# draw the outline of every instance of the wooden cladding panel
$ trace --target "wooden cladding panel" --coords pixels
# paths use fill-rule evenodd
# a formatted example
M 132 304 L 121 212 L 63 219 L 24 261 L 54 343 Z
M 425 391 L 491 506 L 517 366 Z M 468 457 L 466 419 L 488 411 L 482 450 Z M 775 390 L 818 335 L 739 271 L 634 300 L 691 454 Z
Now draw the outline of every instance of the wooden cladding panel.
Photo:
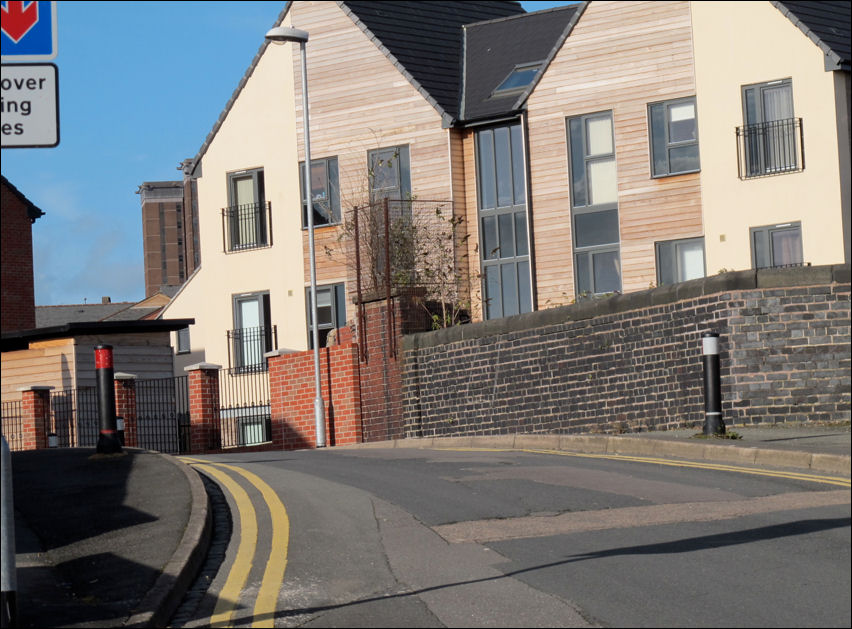
M 342 211 L 345 217 L 352 207 L 368 202 L 367 152 L 376 148 L 409 145 L 412 195 L 422 199 L 451 199 L 453 187 L 449 167 L 448 131 L 442 128 L 440 115 L 340 8 L 337 3 L 327 2 L 294 3 L 290 13 L 293 25 L 313 34 L 307 46 L 312 158 L 337 156 L 338 163 Z M 319 282 L 339 281 L 347 275 L 346 253 L 338 240 L 341 228 L 317 231 L 317 273 Z M 300 59 L 297 51 L 294 56 L 295 91 L 298 141 L 300 154 L 304 156 Z M 309 284 L 309 266 L 305 260 L 305 282 Z M 325 253 L 326 244 L 336 252 L 330 256 Z M 304 250 L 307 257 L 307 236 Z
M 528 102 L 537 287 L 540 305 L 565 303 L 565 292 L 573 298 L 574 287 L 566 117 L 612 110 L 618 179 L 623 291 L 644 290 L 656 279 L 654 245 L 655 241 L 703 235 L 701 211 L 700 174 L 651 179 L 647 104 L 695 94 L 690 15 L 688 2 L 592 2 L 542 78 Z

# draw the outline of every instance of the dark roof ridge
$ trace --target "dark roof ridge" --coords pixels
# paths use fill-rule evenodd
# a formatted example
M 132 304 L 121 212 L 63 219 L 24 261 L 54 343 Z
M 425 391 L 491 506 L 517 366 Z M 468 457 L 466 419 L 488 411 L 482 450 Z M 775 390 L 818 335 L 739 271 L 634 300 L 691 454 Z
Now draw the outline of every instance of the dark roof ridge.
M 558 6 L 519 14 L 475 22 L 469 23 L 462 26 L 465 29 L 472 26 L 486 25 L 499 22 L 517 19 L 521 19 L 533 15 L 540 15 L 544 13 L 551 12 L 562 11 L 568 9 L 575 9 L 579 2 L 574 4 Z
M 31 223 L 34 223 L 36 219 L 46 214 L 45 212 L 39 208 L 31 201 L 13 184 L 4 176 L 0 175 L 3 184 L 23 203 L 27 210 L 28 217 Z
M 825 71 L 841 70 L 850 71 L 850 59 L 844 59 L 811 28 L 790 9 L 783 1 L 771 0 L 771 4 L 774 6 L 822 50 L 826 57 Z M 831 5 L 827 1 L 825 5 Z

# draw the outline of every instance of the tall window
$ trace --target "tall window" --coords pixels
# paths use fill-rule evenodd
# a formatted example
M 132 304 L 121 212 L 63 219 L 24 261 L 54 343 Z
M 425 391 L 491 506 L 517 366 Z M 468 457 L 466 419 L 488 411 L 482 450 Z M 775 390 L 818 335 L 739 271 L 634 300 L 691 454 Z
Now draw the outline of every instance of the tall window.
M 742 94 L 745 125 L 740 131 L 743 136 L 745 157 L 746 177 L 776 174 L 799 170 L 799 158 L 800 126 L 794 117 L 792 83 L 789 79 L 780 80 L 743 87 Z
M 346 321 L 345 306 L 345 289 L 343 283 L 317 287 L 317 311 L 319 346 L 325 348 L 329 332 L 345 325 Z M 309 348 L 313 350 L 313 324 L 311 304 L 311 288 L 306 288 L 306 298 Z
M 234 328 L 229 334 L 232 351 L 232 367 L 246 371 L 257 371 L 265 369 L 265 361 L 264 354 L 275 349 L 273 340 L 274 332 L 271 322 L 270 301 L 269 293 L 239 294 L 233 298 L 234 318 Z
M 316 160 L 311 161 L 311 196 L 313 212 L 313 226 L 318 226 L 341 223 L 340 200 L 338 180 L 338 163 L 336 157 Z M 300 190 L 302 199 L 303 227 L 308 227 L 307 206 L 304 189 L 304 162 L 300 162 L 299 174 Z
M 803 262 L 801 223 L 795 222 L 759 227 L 750 229 L 753 269 L 787 266 L 801 266 Z
M 397 146 L 368 151 L 368 176 L 371 202 L 378 202 L 385 198 L 397 200 L 405 200 L 410 198 L 411 192 L 409 152 L 408 146 Z
M 614 292 L 621 290 L 620 245 L 617 197 L 617 185 L 612 116 L 611 111 L 575 117 L 568 120 L 569 143 L 576 288 L 577 294 Z
M 482 268 L 485 318 L 492 319 L 532 311 L 532 297 L 527 222 L 524 149 L 521 124 L 514 124 L 478 131 L 476 137 L 478 206 L 479 210 L 480 254 Z
M 657 280 L 659 285 L 676 283 L 705 277 L 704 238 L 693 238 L 689 239 L 666 241 L 656 243 L 657 272 Z
M 649 115 L 651 136 L 652 176 L 659 177 L 698 171 L 700 166 L 697 133 L 695 97 L 657 103 L 649 105 Z
M 263 169 L 256 169 L 236 172 L 228 174 L 229 207 L 223 210 L 223 219 L 227 233 L 226 243 L 227 251 L 234 251 L 268 246 Z

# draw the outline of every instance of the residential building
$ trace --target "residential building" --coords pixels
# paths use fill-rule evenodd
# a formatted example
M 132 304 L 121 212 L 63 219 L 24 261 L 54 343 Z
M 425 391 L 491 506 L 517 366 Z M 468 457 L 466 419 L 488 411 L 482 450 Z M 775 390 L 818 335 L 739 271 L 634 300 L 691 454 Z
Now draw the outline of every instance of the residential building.
M 0 308 L 2 315 L 0 327 L 4 333 L 35 328 L 34 278 L 33 261 L 32 226 L 38 218 L 44 215 L 43 211 L 37 207 L 12 184 L 4 177 L 0 177 L 0 207 L 2 211 L 2 241 L 0 248 L 2 255 L 2 301 Z
M 635 291 L 733 269 L 792 264 L 849 262 L 849 3 L 773 2 L 736 3 L 666 2 L 589 2 L 528 14 L 512 2 L 293 2 L 286 3 L 277 23 L 308 31 L 307 76 L 311 113 L 311 206 L 315 220 L 319 322 L 322 333 L 353 320 L 356 295 L 350 248 L 352 208 L 390 197 L 408 214 L 448 207 L 463 227 L 454 252 L 470 280 L 468 304 L 473 319 L 492 319 L 566 303 L 587 295 Z M 263 353 L 274 348 L 307 349 L 310 337 L 307 202 L 301 183 L 305 159 L 299 46 L 264 44 L 186 174 L 196 185 L 204 261 L 165 310 L 170 317 L 196 317 L 184 362 L 204 360 L 239 369 L 262 364 Z

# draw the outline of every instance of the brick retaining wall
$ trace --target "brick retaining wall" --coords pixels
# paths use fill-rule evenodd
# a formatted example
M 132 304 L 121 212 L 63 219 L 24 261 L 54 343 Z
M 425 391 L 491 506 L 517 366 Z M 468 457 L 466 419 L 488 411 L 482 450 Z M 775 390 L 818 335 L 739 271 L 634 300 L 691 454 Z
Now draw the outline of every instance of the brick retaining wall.
M 704 423 L 700 335 L 709 331 L 720 333 L 723 416 L 728 425 L 791 421 L 850 421 L 850 274 L 848 265 L 728 273 L 685 283 L 497 320 L 405 337 L 403 344 L 403 389 L 405 436 L 428 436 L 530 433 L 628 432 L 694 427 Z

